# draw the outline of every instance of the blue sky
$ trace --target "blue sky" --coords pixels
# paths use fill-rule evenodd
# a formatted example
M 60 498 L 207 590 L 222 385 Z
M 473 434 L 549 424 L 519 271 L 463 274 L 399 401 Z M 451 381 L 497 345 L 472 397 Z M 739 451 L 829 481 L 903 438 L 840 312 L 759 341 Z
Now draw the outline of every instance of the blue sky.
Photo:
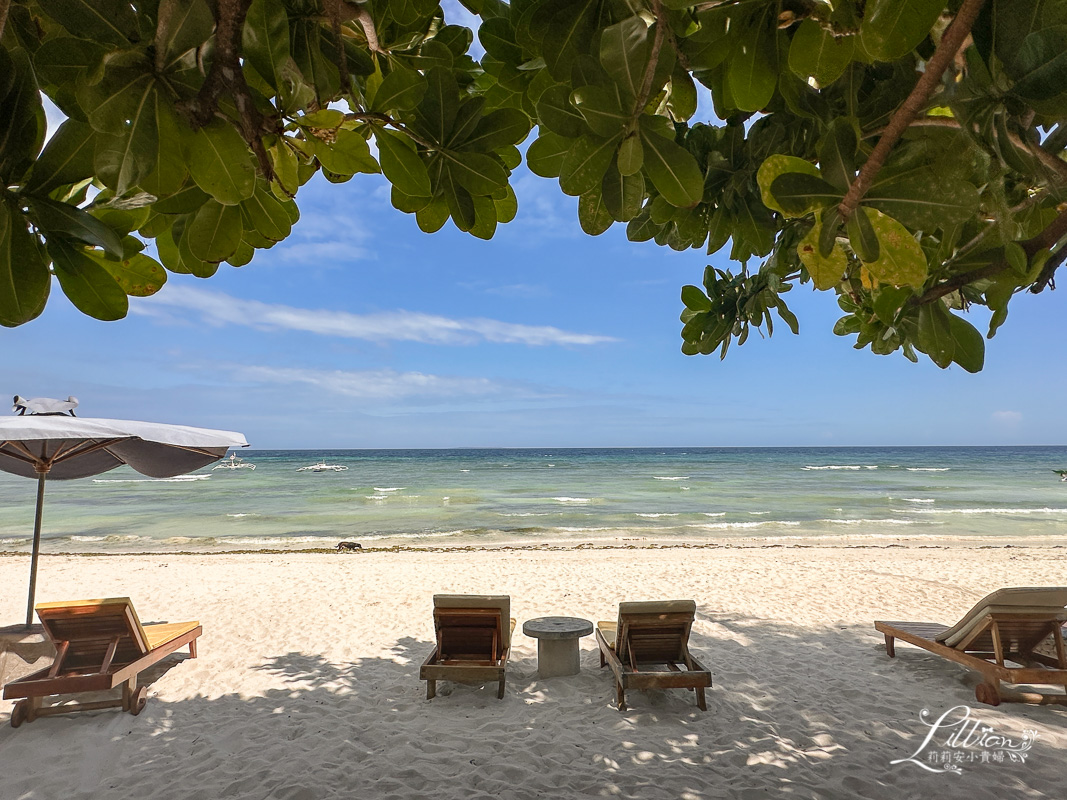
M 436 235 L 422 234 L 411 217 L 390 208 L 387 185 L 380 176 L 359 176 L 340 186 L 315 178 L 297 196 L 302 216 L 291 237 L 237 270 L 224 264 L 212 280 L 173 274 L 157 297 L 131 301 L 131 314 L 122 322 L 102 323 L 77 313 L 55 285 L 46 313 L 32 323 L 4 332 L 3 385 L 9 395 L 79 397 L 83 416 L 128 417 L 234 429 L 244 433 L 254 448 L 891 445 L 1067 443 L 1061 399 L 1066 393 L 1061 349 L 1065 331 L 1061 292 L 1016 297 L 1007 324 L 987 346 L 986 369 L 979 375 L 852 350 L 851 341 L 831 334 L 839 313 L 832 294 L 799 287 L 786 297 L 802 323 L 799 337 L 778 325 L 773 339 L 752 338 L 721 362 L 714 357 L 685 357 L 679 351 L 680 286 L 699 282 L 706 263 L 726 267 L 728 247 L 714 256 L 628 242 L 621 224 L 595 239 L 582 233 L 576 219 L 576 200 L 522 167 L 512 176 L 520 207 L 517 218 L 485 243 L 448 226 Z

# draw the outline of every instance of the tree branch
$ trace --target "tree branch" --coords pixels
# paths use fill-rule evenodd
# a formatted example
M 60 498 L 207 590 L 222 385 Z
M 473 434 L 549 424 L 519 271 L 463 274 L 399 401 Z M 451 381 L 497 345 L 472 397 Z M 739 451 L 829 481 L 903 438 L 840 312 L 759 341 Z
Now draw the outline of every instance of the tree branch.
M 344 4 L 343 0 L 324 0 L 324 6 L 330 21 L 332 31 L 335 37 L 338 50 L 338 65 L 341 82 L 346 94 L 351 90 L 351 79 L 348 67 L 347 56 L 344 45 L 344 40 L 341 28 L 342 21 L 341 10 Z
M 262 142 L 263 133 L 269 131 L 266 120 L 256 107 L 241 67 L 240 56 L 243 25 L 252 0 L 216 0 L 215 54 L 210 71 L 196 97 L 180 105 L 196 129 L 203 127 L 213 119 L 218 109 L 219 99 L 226 93 L 234 99 L 238 113 L 237 128 L 257 158 L 261 175 L 270 181 L 274 176 L 273 165 Z
M 373 52 L 383 54 L 387 54 L 387 52 L 381 48 L 374 24 L 373 19 L 363 6 L 359 6 L 358 11 L 356 11 L 356 18 L 363 28 L 368 47 Z
M 408 136 L 417 143 L 430 150 L 439 150 L 440 146 L 423 138 L 400 122 L 383 113 L 377 112 L 352 112 L 345 115 L 345 119 L 366 122 L 376 122 L 392 127 Z
M 157 16 L 157 25 L 154 43 L 155 52 L 154 57 L 154 66 L 157 73 L 163 71 L 166 65 L 166 43 L 170 33 L 170 23 L 175 7 L 175 0 L 160 0 Z
M 847 220 L 862 199 L 896 143 L 926 103 L 966 39 L 985 0 L 965 0 L 925 67 L 925 71 L 901 106 L 897 109 L 871 154 L 838 207 L 838 211 L 842 220 Z
M 994 277 L 1009 267 L 1008 260 L 1002 259 L 971 271 L 954 276 L 928 290 L 922 295 L 909 301 L 911 305 L 920 306 L 930 303 L 975 281 Z M 1054 246 L 1067 235 L 1067 211 L 1063 211 L 1045 230 L 1033 238 L 1020 243 L 1027 256 L 1028 260 L 1038 253 Z M 1051 283 L 1055 271 L 1067 255 L 1067 247 L 1065 247 L 1047 262 L 1041 274 L 1031 287 L 1031 291 L 1038 293 Z
M 2 38 L 4 31 L 10 7 L 11 0 L 0 0 L 0 38 Z
M 633 116 L 635 120 L 641 115 L 650 98 L 655 72 L 658 65 L 659 56 L 668 25 L 665 11 L 659 0 L 652 0 L 652 4 L 656 17 L 656 29 L 640 92 L 636 100 Z
M 1009 131 L 1008 137 L 1011 143 L 1019 149 L 1024 150 L 1040 161 L 1043 165 L 1055 173 L 1061 181 L 1067 182 L 1067 162 L 1033 142 L 1028 142 L 1016 134 Z M 935 116 L 917 118 L 910 122 L 908 127 L 938 127 L 963 130 L 963 126 L 955 118 Z M 864 139 L 887 132 L 889 126 L 865 134 Z

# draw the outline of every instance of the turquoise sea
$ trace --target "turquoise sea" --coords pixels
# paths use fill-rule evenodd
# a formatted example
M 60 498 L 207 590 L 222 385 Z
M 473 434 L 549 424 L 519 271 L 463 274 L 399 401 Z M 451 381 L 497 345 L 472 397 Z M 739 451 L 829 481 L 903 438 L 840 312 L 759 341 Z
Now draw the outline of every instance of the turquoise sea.
M 341 540 L 358 541 L 365 547 L 420 546 L 722 542 L 811 539 L 853 543 L 901 538 L 938 541 L 980 538 L 991 543 L 1015 540 L 1067 544 L 1067 487 L 1052 470 L 1067 468 L 1067 447 L 921 448 L 727 448 L 246 451 L 238 454 L 256 470 L 203 469 L 191 475 L 167 480 L 150 480 L 124 467 L 92 479 L 48 482 L 44 518 L 43 552 L 207 551 L 333 547 Z M 0 473 L 0 552 L 27 551 L 32 534 L 35 482 Z M 348 469 L 316 473 L 297 469 L 321 461 Z

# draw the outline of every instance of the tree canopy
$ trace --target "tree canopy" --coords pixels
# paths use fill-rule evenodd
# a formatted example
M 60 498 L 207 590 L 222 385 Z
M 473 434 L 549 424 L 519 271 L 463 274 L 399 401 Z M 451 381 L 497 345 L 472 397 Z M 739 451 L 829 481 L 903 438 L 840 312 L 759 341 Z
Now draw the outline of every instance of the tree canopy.
M 530 169 L 578 199 L 579 223 L 592 236 L 624 222 L 628 239 L 714 253 L 729 245 L 736 272 L 707 267 L 701 285 L 682 288 L 682 352 L 722 355 L 754 327 L 772 332 L 774 315 L 798 331 L 782 295 L 799 283 L 834 292 L 844 313 L 834 330 L 879 354 L 923 352 L 939 366 L 982 369 L 984 335 L 964 317 L 971 305 L 991 309 L 987 337 L 1003 325 L 1014 294 L 1050 288 L 1067 252 L 1067 0 L 513 0 L 461 0 L 481 20 L 477 32 L 448 22 L 434 0 L 0 0 L 0 324 L 17 327 L 43 312 L 54 274 L 62 291 L 81 312 L 106 321 L 125 316 L 129 298 L 158 292 L 171 272 L 210 278 L 224 262 L 237 268 L 287 236 L 298 218 L 298 190 L 318 171 L 337 184 L 361 173 L 382 173 L 391 185 L 391 203 L 429 234 L 448 223 L 485 240 L 515 216 L 518 201 L 508 180 L 524 157 L 518 146 L 537 128 L 524 156 Z M 67 117 L 47 142 L 42 93 Z M 715 120 L 697 121 L 699 85 L 709 89 Z M 485 52 L 479 62 L 469 54 L 475 34 Z M 142 251 L 154 239 L 158 261 Z

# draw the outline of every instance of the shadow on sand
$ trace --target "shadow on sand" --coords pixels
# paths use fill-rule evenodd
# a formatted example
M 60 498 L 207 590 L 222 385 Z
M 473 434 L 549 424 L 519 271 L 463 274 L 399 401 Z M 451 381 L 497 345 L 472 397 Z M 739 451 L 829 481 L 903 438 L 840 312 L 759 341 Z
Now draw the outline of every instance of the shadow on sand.
M 325 798 L 539 798 L 594 797 L 649 798 L 952 798 L 1063 797 L 1062 753 L 1049 739 L 1067 732 L 1067 708 L 1015 706 L 981 707 L 973 699 L 974 680 L 961 668 L 918 650 L 901 646 L 896 659 L 888 659 L 873 628 L 854 626 L 806 628 L 702 610 L 690 644 L 711 668 L 714 680 L 706 713 L 699 712 L 689 691 L 630 693 L 630 710 L 622 714 L 614 707 L 611 677 L 586 639 L 580 675 L 540 681 L 532 654 L 512 659 L 505 698 L 497 701 L 494 687 L 440 685 L 438 698 L 427 702 L 417 669 L 432 644 L 412 638 L 400 639 L 387 653 L 338 664 L 311 653 L 289 652 L 253 665 L 247 691 L 216 693 L 211 686 L 243 684 L 212 661 L 209 650 L 188 664 L 172 657 L 148 675 L 150 703 L 138 718 L 116 711 L 47 718 L 13 731 L 0 714 L 0 760 L 5 798 L 185 798 L 189 796 L 310 800 Z M 937 716 L 958 704 L 972 707 L 974 715 L 1001 734 L 1020 740 L 1024 728 L 1039 732 L 1025 762 L 962 763 L 960 774 L 933 774 L 912 763 L 889 764 L 914 753 L 929 730 L 918 719 L 923 706 Z M 192 697 L 166 700 L 183 681 Z

